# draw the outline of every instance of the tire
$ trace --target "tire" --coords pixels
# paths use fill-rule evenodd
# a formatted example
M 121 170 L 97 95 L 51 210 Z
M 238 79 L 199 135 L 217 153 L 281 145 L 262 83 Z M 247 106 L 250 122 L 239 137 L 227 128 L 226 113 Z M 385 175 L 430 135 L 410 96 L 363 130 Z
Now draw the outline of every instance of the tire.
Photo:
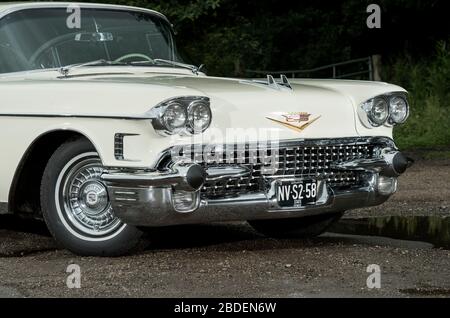
M 114 215 L 105 186 L 99 178 L 104 169 L 98 154 L 90 142 L 85 139 L 75 139 L 62 144 L 51 157 L 44 171 L 40 192 L 43 217 L 52 235 L 61 246 L 77 254 L 85 256 L 119 256 L 130 252 L 138 245 L 142 232 L 135 227 L 125 224 Z
M 339 220 L 342 216 L 343 212 L 336 213 L 296 218 L 261 220 L 253 220 L 248 222 L 256 231 L 268 237 L 279 238 L 310 238 L 315 237 L 325 232 L 331 225 Z

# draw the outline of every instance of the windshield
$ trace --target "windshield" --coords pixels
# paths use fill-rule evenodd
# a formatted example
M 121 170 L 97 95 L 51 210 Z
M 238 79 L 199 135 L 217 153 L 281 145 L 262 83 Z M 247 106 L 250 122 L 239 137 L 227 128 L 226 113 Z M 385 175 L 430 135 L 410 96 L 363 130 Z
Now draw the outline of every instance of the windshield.
M 170 61 L 182 62 L 177 53 L 169 24 L 163 19 L 154 15 L 140 12 L 99 9 L 82 9 L 78 21 L 73 19 L 64 7 L 50 9 L 31 9 L 11 13 L 0 20 L 0 73 L 14 72 L 41 69 L 58 68 L 74 64 L 84 63 L 97 60 L 128 63 L 146 61 L 151 62 L 156 59 L 162 59 Z

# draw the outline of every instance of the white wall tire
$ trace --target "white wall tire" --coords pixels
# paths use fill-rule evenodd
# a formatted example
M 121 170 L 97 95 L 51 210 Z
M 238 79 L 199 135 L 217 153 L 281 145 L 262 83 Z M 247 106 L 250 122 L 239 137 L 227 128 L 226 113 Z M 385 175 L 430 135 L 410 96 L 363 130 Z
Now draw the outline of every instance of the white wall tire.
M 99 177 L 104 169 L 98 155 L 92 145 L 86 139 L 76 139 L 65 143 L 57 149 L 50 159 L 44 172 L 41 187 L 41 206 L 44 219 L 50 231 L 58 243 L 75 253 L 80 255 L 111 256 L 121 255 L 130 252 L 138 243 L 142 232 L 135 227 L 125 224 L 114 215 L 105 186 Z

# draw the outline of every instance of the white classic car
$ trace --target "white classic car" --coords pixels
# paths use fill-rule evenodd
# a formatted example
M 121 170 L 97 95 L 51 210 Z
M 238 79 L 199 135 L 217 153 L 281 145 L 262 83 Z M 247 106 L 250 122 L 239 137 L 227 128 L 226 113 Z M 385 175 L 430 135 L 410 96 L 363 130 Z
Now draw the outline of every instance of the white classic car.
M 223 221 L 247 221 L 262 234 L 274 236 L 313 236 L 321 233 L 347 210 L 382 204 L 396 191 L 398 177 L 412 162 L 398 151 L 392 138 L 393 126 L 405 122 L 409 112 L 405 89 L 388 83 L 341 80 L 289 80 L 284 76 L 259 80 L 208 77 L 198 67 L 183 63 L 177 52 L 171 25 L 162 14 L 147 9 L 99 4 L 43 3 L 0 3 L 0 136 L 1 159 L 0 172 L 0 212 L 43 218 L 55 239 L 66 248 L 81 255 L 117 255 L 129 252 L 137 245 L 143 227 L 151 227 Z

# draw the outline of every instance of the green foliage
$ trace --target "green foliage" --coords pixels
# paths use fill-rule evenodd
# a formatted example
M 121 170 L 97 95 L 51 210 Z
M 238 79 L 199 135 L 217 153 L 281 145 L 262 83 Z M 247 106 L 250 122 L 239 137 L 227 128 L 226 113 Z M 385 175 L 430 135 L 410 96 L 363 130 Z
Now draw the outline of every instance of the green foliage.
M 386 65 L 384 69 L 388 70 L 384 76 L 387 81 L 400 85 L 409 91 L 409 99 L 411 107 L 411 114 L 408 120 L 405 124 L 395 128 L 394 133 L 398 145 L 403 148 L 416 148 L 420 147 L 425 148 L 437 147 L 450 148 L 450 49 L 448 43 L 444 42 L 439 42 L 437 46 L 435 55 L 431 59 L 415 61 L 409 56 L 399 58 L 390 65 Z

